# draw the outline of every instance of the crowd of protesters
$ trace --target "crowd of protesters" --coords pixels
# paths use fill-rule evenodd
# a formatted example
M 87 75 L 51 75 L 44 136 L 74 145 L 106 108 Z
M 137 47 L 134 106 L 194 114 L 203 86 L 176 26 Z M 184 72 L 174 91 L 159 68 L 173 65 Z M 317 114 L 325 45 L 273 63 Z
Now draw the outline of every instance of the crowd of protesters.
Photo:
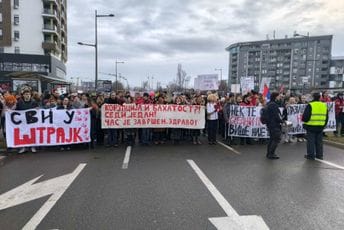
M 264 139 L 241 138 L 229 137 L 227 135 L 228 122 L 230 117 L 230 105 L 251 106 L 264 106 L 268 103 L 266 99 L 262 94 L 252 91 L 244 95 L 229 93 L 220 97 L 216 92 L 208 92 L 203 95 L 198 92 L 173 95 L 163 91 L 155 92 L 136 93 L 132 96 L 130 92 L 117 92 L 92 94 L 84 93 L 79 94 L 75 93 L 61 95 L 55 90 L 51 92 L 46 92 L 41 95 L 37 92 L 33 92 L 28 88 L 24 88 L 19 94 L 8 92 L 0 94 L 1 126 L 4 137 L 5 135 L 5 111 L 10 110 L 23 110 L 35 108 L 54 109 L 72 109 L 89 108 L 91 115 L 91 142 L 90 147 L 93 148 L 97 145 L 109 147 L 117 147 L 120 145 L 157 145 L 164 144 L 169 141 L 178 144 L 181 142 L 188 142 L 197 145 L 202 144 L 200 137 L 203 134 L 208 136 L 208 144 L 213 145 L 217 143 L 217 136 L 230 145 L 243 144 L 265 143 Z M 174 128 L 151 128 L 129 129 L 101 129 L 101 106 L 106 103 L 107 104 L 167 104 L 202 105 L 206 106 L 206 128 L 201 130 Z M 334 101 L 337 125 L 337 129 L 333 134 L 344 136 L 344 103 L 343 94 L 339 93 L 334 97 L 330 97 L 327 91 L 322 92 L 321 101 L 326 102 Z M 280 115 L 282 120 L 287 120 L 286 108 L 291 105 L 296 104 L 307 104 L 310 100 L 309 95 L 297 95 L 280 93 L 279 99 L 275 102 L 286 111 Z M 305 135 L 301 134 L 293 136 L 289 134 L 285 128 L 283 142 L 301 142 L 305 141 Z M 68 150 L 73 146 L 63 146 L 60 150 Z M 18 153 L 23 153 L 29 149 L 21 148 Z M 32 147 L 31 151 L 36 153 L 36 148 Z

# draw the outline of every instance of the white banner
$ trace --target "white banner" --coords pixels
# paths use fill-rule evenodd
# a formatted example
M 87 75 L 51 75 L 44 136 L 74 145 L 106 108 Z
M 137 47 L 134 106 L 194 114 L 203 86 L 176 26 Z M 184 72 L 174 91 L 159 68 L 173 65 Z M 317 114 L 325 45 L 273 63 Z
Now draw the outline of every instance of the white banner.
M 254 89 L 254 77 L 250 77 L 251 76 L 247 77 L 241 77 L 240 81 L 241 89 L 242 94 L 245 94 L 249 92 Z
M 127 104 L 122 105 L 114 104 L 104 104 L 101 109 L 102 118 L 102 128 L 176 128 L 199 129 L 203 129 L 205 125 L 205 107 L 197 105 L 177 105 L 171 104 L 167 105 L 163 104 L 143 104 L 145 105 Z
M 288 118 L 289 119 L 287 120 L 292 122 L 292 127 L 289 128 L 289 134 L 301 134 L 306 133 L 306 130 L 303 128 L 302 115 L 307 105 L 305 104 L 298 104 L 296 105 L 291 105 L 287 107 Z M 329 119 L 326 127 L 324 131 L 324 132 L 335 131 L 336 129 L 335 109 L 335 105 L 334 102 L 330 102 L 326 104 L 329 112 Z
M 233 105 L 230 108 L 230 114 L 228 134 L 230 136 L 246 137 L 255 138 L 269 138 L 268 133 L 266 125 L 261 124 L 260 119 L 260 111 L 262 107 L 249 107 Z M 302 116 L 307 104 L 298 104 L 296 105 L 291 105 L 287 107 L 288 119 L 292 124 L 292 126 L 288 128 L 289 132 L 288 133 L 293 135 L 298 134 L 303 134 L 307 132 L 303 127 Z M 336 129 L 335 108 L 334 101 L 327 104 L 329 115 L 329 119 L 326 127 L 324 132 L 335 131 Z
M 263 107 L 253 106 L 245 106 L 231 105 L 230 108 L 229 124 L 228 135 L 231 136 L 243 137 L 260 138 L 269 138 L 268 134 L 267 127 L 260 122 L 260 111 Z
M 42 109 L 30 109 L 32 110 L 18 111 L 6 111 L 6 136 L 7 146 L 12 148 L 28 146 L 39 146 L 62 145 L 82 143 L 90 142 L 90 113 L 89 109 L 56 110 Z

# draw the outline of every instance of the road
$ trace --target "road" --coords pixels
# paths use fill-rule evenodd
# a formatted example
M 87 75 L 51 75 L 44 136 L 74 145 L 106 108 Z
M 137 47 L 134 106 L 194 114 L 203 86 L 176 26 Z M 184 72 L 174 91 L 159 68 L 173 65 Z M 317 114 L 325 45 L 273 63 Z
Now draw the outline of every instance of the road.
M 41 216 L 36 229 L 118 229 L 122 230 L 161 229 L 195 230 L 202 229 L 210 230 L 217 229 L 208 218 L 231 216 L 233 212 L 240 216 L 259 216 L 270 229 L 344 229 L 344 170 L 340 168 L 344 163 L 344 150 L 325 145 L 324 159 L 337 165 L 331 165 L 317 161 L 304 160 L 305 143 L 281 144 L 277 150 L 282 159 L 273 161 L 265 159 L 265 145 L 233 146 L 235 152 L 221 145 L 195 145 L 183 143 L 179 145 L 170 144 L 155 146 L 135 146 L 129 150 L 124 147 L 116 148 L 100 148 L 93 151 L 83 150 L 75 150 L 68 152 L 60 152 L 52 150 L 12 157 L 4 166 L 0 167 L 0 199 L 4 199 L 4 194 L 33 179 L 43 175 L 35 183 L 43 195 L 37 199 L 31 200 L 32 193 L 25 191 L 28 195 L 27 203 L 21 203 L 21 195 L 16 198 L 20 204 L 0 210 L 1 229 L 21 229 L 35 216 Z M 69 184 L 61 190 L 64 179 L 59 181 L 55 178 L 71 174 L 81 164 L 86 164 Z M 189 163 L 193 161 L 214 187 L 213 193 L 194 168 Z M 46 185 L 50 182 L 49 188 L 63 193 L 51 204 L 52 198 Z M 43 216 L 40 211 L 45 204 L 52 206 Z M 28 185 L 26 189 L 33 190 L 33 185 Z M 127 162 L 124 168 L 123 160 Z M 230 227 L 223 229 L 234 229 Z

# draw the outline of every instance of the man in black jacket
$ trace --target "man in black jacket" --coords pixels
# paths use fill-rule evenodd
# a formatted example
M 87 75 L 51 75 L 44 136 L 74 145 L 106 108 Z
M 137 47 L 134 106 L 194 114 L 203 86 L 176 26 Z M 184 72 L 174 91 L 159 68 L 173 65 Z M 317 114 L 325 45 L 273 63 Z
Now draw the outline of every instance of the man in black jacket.
M 279 105 L 275 102 L 280 99 L 279 93 L 275 92 L 273 92 L 270 97 L 270 101 L 267 105 L 267 114 L 269 119 L 267 121 L 267 125 L 266 123 L 269 133 L 270 137 L 267 148 L 267 153 L 266 157 L 273 160 L 275 159 L 279 159 L 279 158 L 275 153 L 276 149 L 278 145 L 281 140 L 281 136 L 282 132 L 281 125 L 283 122 L 281 113 L 279 109 Z
M 306 159 L 314 160 L 316 156 L 319 159 L 323 159 L 323 131 L 327 124 L 328 120 L 328 111 L 326 103 L 320 102 L 320 93 L 313 93 L 313 100 L 306 107 L 302 117 L 302 121 L 304 122 L 304 127 L 307 132 L 307 155 L 304 155 Z

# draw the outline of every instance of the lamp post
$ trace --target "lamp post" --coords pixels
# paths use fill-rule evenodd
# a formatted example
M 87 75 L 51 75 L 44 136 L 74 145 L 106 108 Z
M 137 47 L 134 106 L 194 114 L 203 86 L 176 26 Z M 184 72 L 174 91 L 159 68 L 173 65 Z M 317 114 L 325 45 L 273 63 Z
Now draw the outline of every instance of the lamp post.
M 95 48 L 95 91 L 97 91 L 98 72 L 98 44 L 97 27 L 97 21 L 98 17 L 113 17 L 116 15 L 112 14 L 107 14 L 105 15 L 101 14 L 97 14 L 97 10 L 95 10 L 95 43 L 93 44 L 78 42 L 79 46 L 80 45 L 90 46 Z
M 118 71 L 117 64 L 124 64 L 124 62 L 122 61 L 117 61 L 117 60 L 116 58 L 115 64 L 115 68 L 116 82 L 116 94 L 118 90 L 118 82 L 117 84 L 118 78 Z

